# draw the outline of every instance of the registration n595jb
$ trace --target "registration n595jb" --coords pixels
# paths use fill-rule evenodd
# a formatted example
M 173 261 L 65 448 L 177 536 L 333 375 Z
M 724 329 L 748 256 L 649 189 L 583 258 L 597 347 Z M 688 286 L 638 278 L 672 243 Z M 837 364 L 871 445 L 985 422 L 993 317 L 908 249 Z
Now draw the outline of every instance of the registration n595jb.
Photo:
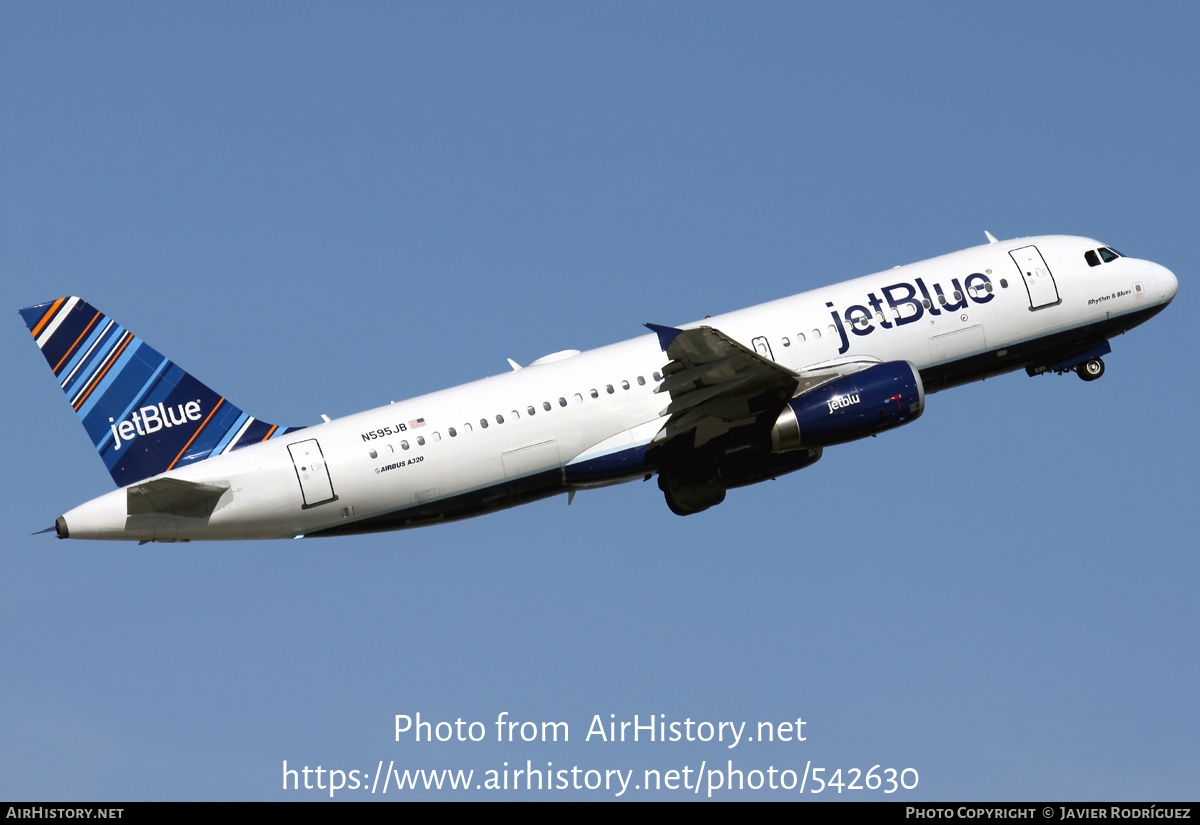
M 820 459 L 824 448 L 890 430 L 920 417 L 929 393 L 1022 368 L 1030 374 L 1074 372 L 1087 382 L 1102 376 L 1111 339 L 1154 317 L 1176 296 L 1177 279 L 1168 269 L 1082 237 L 1047 236 L 998 241 L 989 234 L 987 244 L 677 327 L 647 323 L 651 333 L 592 351 L 558 351 L 504 374 L 310 427 L 271 425 L 244 412 L 79 297 L 66 297 L 20 310 L 24 320 L 118 488 L 59 516 L 54 529 L 60 538 L 154 541 L 312 537 L 398 529 L 468 517 L 561 493 L 656 476 L 668 508 L 680 515 L 698 513 L 723 501 L 727 491 L 802 469 Z

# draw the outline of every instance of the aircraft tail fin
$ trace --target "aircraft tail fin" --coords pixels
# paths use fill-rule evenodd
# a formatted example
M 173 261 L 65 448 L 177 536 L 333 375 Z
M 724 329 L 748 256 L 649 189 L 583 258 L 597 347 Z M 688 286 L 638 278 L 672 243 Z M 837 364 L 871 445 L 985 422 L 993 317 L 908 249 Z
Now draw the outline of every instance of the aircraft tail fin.
M 274 427 L 245 413 L 79 297 L 66 297 L 20 310 L 21 315 L 116 484 L 123 487 L 177 467 L 281 435 L 299 428 Z

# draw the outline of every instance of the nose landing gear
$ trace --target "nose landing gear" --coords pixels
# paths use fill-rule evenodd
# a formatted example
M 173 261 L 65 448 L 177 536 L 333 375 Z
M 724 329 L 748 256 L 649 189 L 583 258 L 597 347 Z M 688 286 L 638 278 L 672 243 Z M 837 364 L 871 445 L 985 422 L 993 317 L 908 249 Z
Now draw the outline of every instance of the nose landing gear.
M 1102 358 L 1092 358 L 1078 365 L 1075 370 L 1079 377 L 1085 381 L 1093 381 L 1101 377 L 1105 371 L 1105 366 Z

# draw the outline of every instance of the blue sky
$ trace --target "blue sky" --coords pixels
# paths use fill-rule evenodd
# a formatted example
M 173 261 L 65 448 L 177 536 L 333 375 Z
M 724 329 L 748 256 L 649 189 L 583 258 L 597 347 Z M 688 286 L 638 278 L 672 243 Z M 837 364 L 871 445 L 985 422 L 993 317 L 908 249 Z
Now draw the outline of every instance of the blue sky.
M 1197 10 L 1190 4 L 355 4 L 114 4 L 5 4 L 0 15 L 0 295 L 12 314 L 2 333 L 7 455 L 0 499 L 5 571 L 0 583 L 0 799 L 317 799 L 328 793 L 281 791 L 282 764 L 339 769 L 536 767 L 662 771 L 732 762 L 740 770 L 914 768 L 918 788 L 878 799 L 1197 799 L 1198 788 L 1196 464 L 1192 242 L 1197 226 Z M 811 469 L 731 494 L 721 507 L 681 520 L 649 483 L 561 497 L 463 523 L 376 536 L 296 542 L 126 546 L 29 535 L 112 485 L 15 311 L 59 295 L 80 294 L 246 410 L 280 424 L 307 424 L 497 373 L 558 349 L 588 348 L 641 334 L 643 321 L 677 324 L 981 243 L 985 228 L 1000 236 L 1084 234 L 1174 270 L 1181 293 L 1161 317 L 1115 342 L 1101 382 L 1013 374 L 936 395 L 913 426 L 831 450 Z M 806 720 L 804 743 L 606 743 L 584 740 L 593 716 L 721 722 Z M 395 742 L 396 713 L 489 724 L 488 742 Z M 502 711 L 515 721 L 567 721 L 570 743 L 495 743 L 493 722 Z M 413 798 L 519 798 L 522 792 L 419 792 Z M 609 790 L 531 793 L 553 799 L 613 798 Z M 627 798 L 685 798 L 690 793 L 631 791 Z M 719 798 L 799 797 L 764 789 Z

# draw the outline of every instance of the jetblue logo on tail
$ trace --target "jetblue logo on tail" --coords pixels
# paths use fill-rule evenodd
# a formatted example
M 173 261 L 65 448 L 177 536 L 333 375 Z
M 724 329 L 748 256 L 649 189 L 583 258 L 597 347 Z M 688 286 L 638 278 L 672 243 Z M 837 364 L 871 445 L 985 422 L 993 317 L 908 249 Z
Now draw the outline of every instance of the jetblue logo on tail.
M 166 408 L 161 402 L 157 405 L 145 406 L 132 413 L 129 420 L 122 421 L 118 424 L 109 419 L 110 426 L 114 439 L 114 450 L 120 450 L 122 441 L 130 442 L 139 436 L 156 432 L 163 429 L 182 425 L 190 421 L 199 421 L 202 416 L 201 404 L 198 400 L 179 404 L 174 407 Z

